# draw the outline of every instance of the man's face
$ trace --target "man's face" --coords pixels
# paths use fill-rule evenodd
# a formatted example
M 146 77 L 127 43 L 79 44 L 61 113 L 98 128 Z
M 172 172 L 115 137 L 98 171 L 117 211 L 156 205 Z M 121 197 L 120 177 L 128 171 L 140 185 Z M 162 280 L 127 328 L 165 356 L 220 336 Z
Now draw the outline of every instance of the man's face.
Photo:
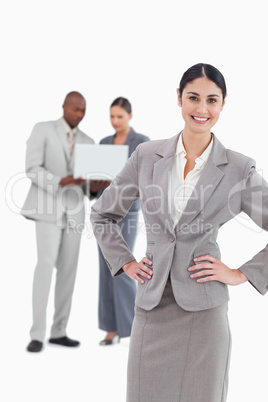
M 76 127 L 80 123 L 84 116 L 86 111 L 86 103 L 84 98 L 79 96 L 72 96 L 66 100 L 63 106 L 63 116 L 66 121 L 69 125 L 72 128 Z

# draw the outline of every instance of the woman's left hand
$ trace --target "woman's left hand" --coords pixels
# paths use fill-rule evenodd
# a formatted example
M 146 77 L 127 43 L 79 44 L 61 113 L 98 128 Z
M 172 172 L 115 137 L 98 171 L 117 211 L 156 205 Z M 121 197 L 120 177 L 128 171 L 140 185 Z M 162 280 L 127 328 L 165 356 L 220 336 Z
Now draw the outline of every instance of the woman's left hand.
M 201 271 L 191 274 L 190 277 L 197 280 L 197 282 L 202 283 L 212 281 L 217 281 L 221 282 L 225 284 L 235 286 L 244 283 L 248 280 L 246 276 L 238 269 L 231 269 L 224 264 L 218 259 L 215 258 L 210 255 L 205 255 L 193 259 L 195 262 L 204 261 L 188 268 L 188 271 L 192 271 L 201 270 Z M 199 278 L 205 275 L 210 275 L 203 278 Z M 210 262 L 203 262 L 208 261 Z

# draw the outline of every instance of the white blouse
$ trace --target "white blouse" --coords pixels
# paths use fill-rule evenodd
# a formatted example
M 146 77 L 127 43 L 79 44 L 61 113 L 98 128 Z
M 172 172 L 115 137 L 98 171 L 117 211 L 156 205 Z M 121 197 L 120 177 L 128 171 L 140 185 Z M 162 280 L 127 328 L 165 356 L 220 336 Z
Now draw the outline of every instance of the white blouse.
M 175 154 L 173 163 L 172 170 L 169 180 L 168 194 L 169 204 L 169 211 L 171 215 L 173 222 L 173 226 L 176 226 L 183 212 L 195 186 L 199 178 L 207 160 L 210 154 L 213 144 L 213 137 L 208 146 L 202 154 L 201 156 L 195 159 L 195 165 L 194 169 L 190 171 L 184 180 L 184 171 L 187 160 L 186 159 L 186 152 L 183 145 L 182 138 L 182 134 L 181 134 L 178 141 Z

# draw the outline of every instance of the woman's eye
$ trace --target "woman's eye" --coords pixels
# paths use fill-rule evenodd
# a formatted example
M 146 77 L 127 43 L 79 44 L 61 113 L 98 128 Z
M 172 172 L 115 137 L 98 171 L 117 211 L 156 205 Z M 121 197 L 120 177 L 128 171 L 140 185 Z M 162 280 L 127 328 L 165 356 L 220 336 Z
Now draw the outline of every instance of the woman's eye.
M 192 96 L 188 99 L 195 101 L 199 100 L 198 99 L 197 97 L 193 96 Z
M 216 103 L 217 100 L 214 98 L 209 98 L 208 101 L 210 103 Z

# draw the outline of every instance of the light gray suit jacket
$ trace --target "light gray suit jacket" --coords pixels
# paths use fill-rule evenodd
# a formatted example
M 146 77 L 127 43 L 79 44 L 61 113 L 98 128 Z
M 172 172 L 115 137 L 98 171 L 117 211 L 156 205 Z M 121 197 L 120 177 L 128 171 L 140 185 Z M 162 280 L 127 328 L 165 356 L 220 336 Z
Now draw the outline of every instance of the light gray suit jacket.
M 216 307 L 229 299 L 227 286 L 217 281 L 198 283 L 189 277 L 188 267 L 194 265 L 193 258 L 202 255 L 209 254 L 220 259 L 220 251 L 217 241 L 218 229 L 242 211 L 247 214 L 263 229 L 268 230 L 268 185 L 256 171 L 254 160 L 239 153 L 226 149 L 215 136 L 212 151 L 182 215 L 176 227 L 173 228 L 168 202 L 168 183 L 178 139 L 177 135 L 169 139 L 153 141 L 140 145 L 127 162 L 124 168 L 93 206 L 91 216 L 95 235 L 100 245 L 112 275 L 121 274 L 123 265 L 135 259 L 121 236 L 116 223 L 122 219 L 135 199 L 140 199 L 147 233 L 147 247 L 146 256 L 152 260 L 154 274 L 151 280 L 145 279 L 145 284 L 138 284 L 136 303 L 139 307 L 149 310 L 155 307 L 160 301 L 167 280 L 170 273 L 174 296 L 178 304 L 187 311 L 196 311 Z M 268 287 L 268 245 L 240 268 L 252 284 L 261 294 L 266 294 Z
M 80 186 L 68 187 L 60 187 L 59 183 L 61 179 L 73 173 L 73 162 L 70 158 L 66 133 L 61 119 L 55 121 L 41 122 L 35 125 L 27 142 L 26 161 L 26 172 L 32 183 L 25 202 L 22 209 L 21 214 L 27 218 L 37 220 L 56 223 L 60 225 L 63 219 L 63 215 L 67 213 L 75 219 L 79 215 L 83 214 L 84 208 L 84 195 L 83 190 Z M 75 143 L 94 143 L 93 139 L 89 137 L 78 128 Z

